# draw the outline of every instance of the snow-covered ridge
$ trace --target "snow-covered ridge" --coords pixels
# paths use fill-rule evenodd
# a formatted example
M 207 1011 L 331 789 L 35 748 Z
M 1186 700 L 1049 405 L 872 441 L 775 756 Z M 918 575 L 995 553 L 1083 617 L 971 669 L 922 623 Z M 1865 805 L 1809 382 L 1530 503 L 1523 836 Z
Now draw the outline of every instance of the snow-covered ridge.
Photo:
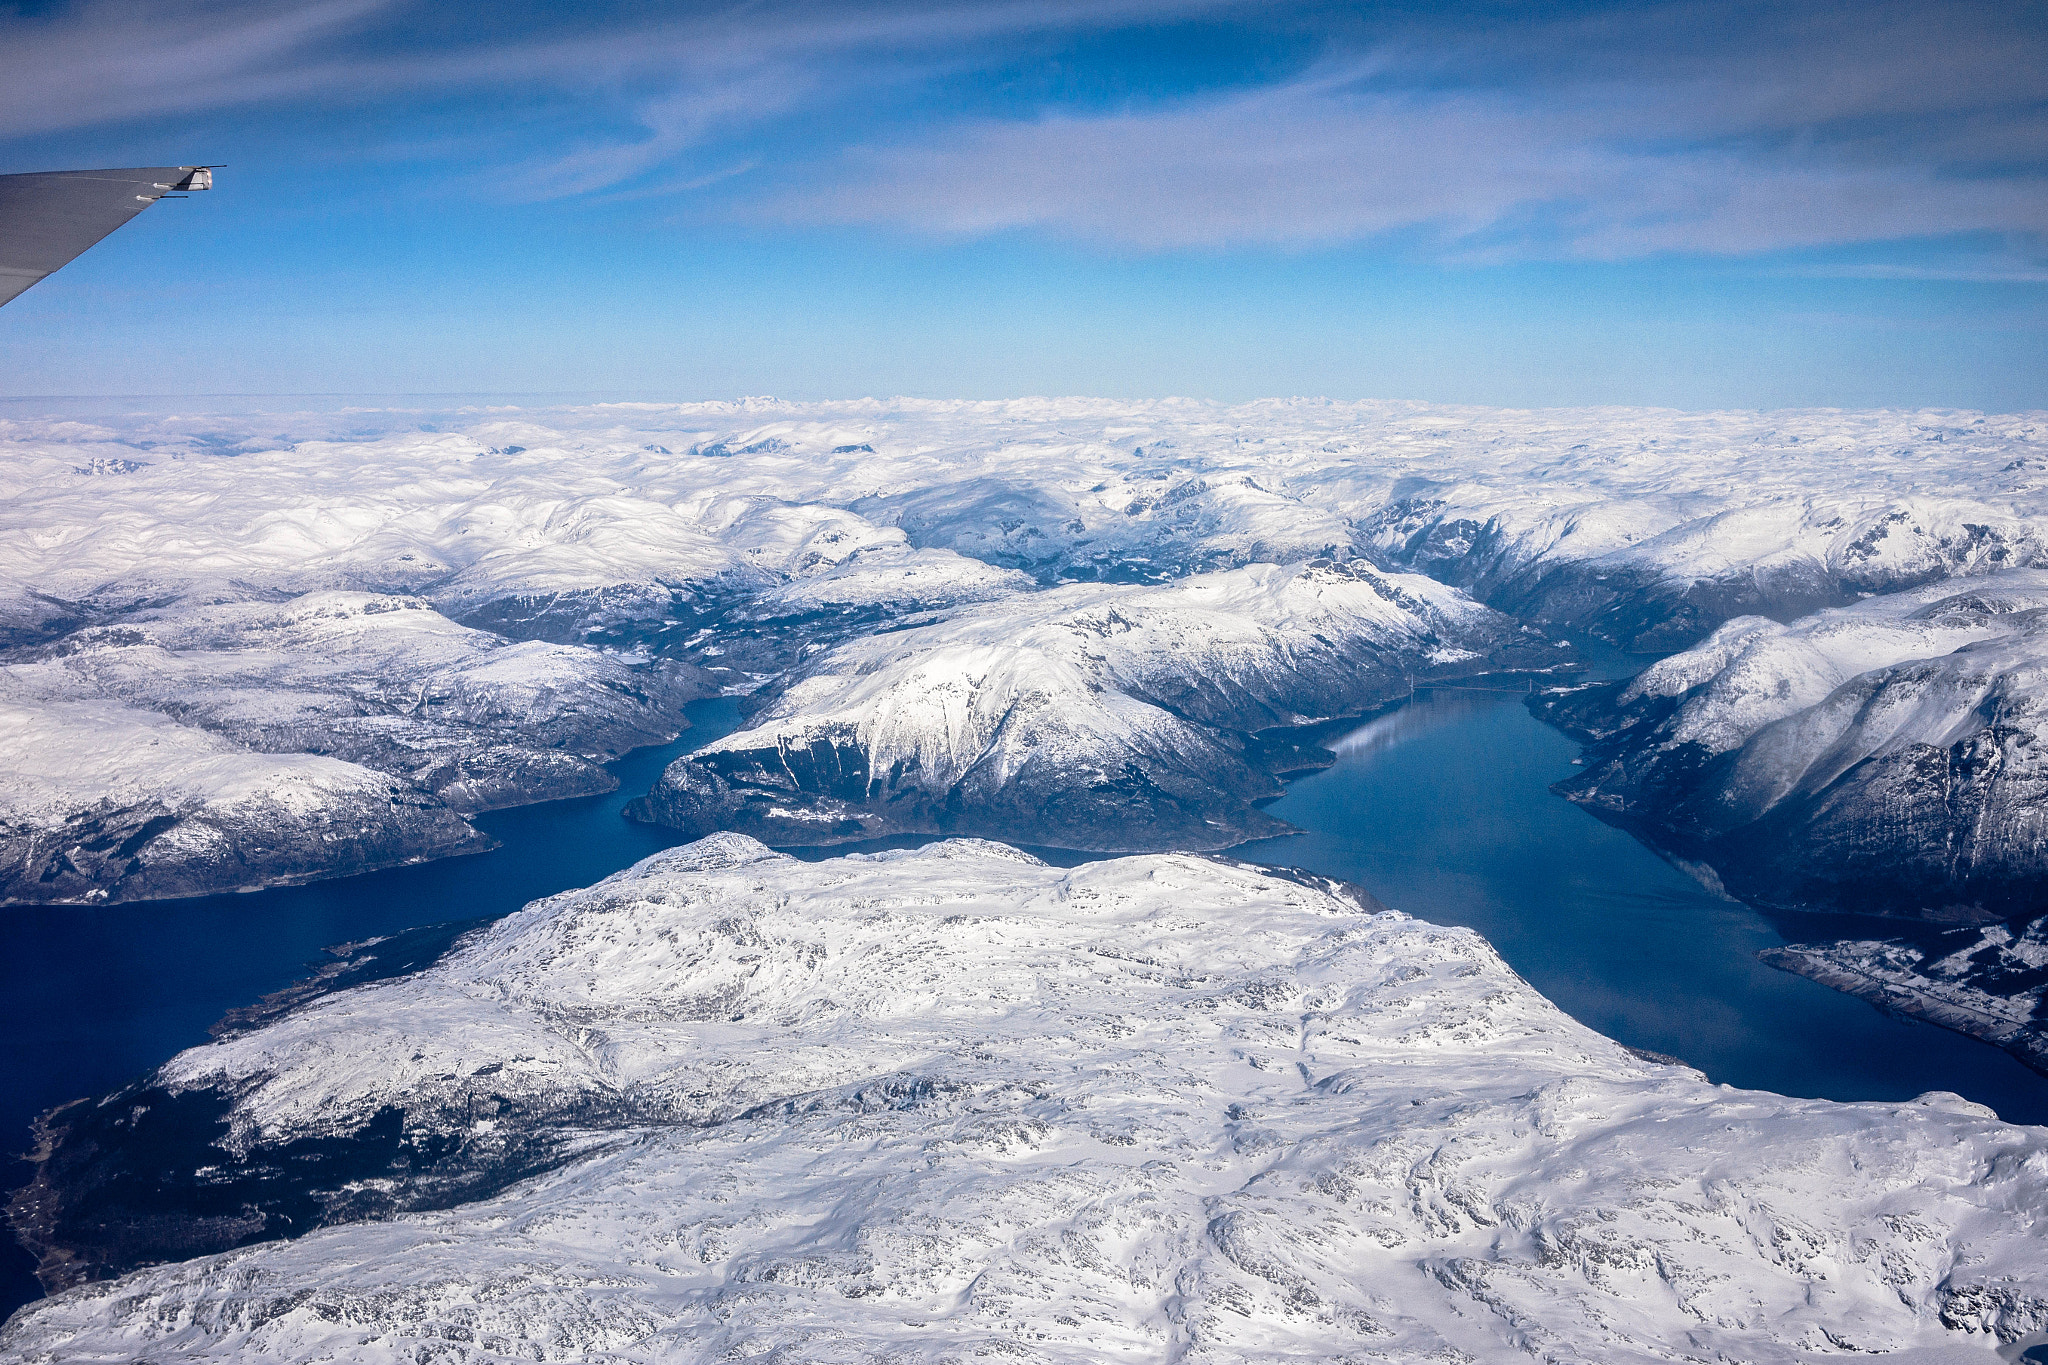
M 597 764 L 629 748 L 674 737 L 683 701 L 708 689 L 685 667 L 573 646 L 516 642 L 455 624 L 419 599 L 328 590 L 281 601 L 174 602 L 127 614 L 119 625 L 81 628 L 0 667 L 6 770 L 0 777 L 0 900 L 16 902 L 135 900 L 243 889 L 477 850 L 488 842 L 460 817 L 493 807 L 611 789 L 616 781 Z
M 1219 848 L 1288 828 L 1250 804 L 1279 792 L 1273 773 L 1328 760 L 1250 739 L 1250 732 L 1371 710 L 1407 695 L 1416 683 L 1513 668 L 1566 668 L 1575 656 L 1421 575 L 1383 575 L 1358 562 L 1315 561 L 1196 575 L 1166 586 L 1070 585 L 958 611 L 939 623 L 857 639 L 814 658 L 753 725 L 676 761 L 635 813 L 697 834 L 736 828 L 784 846 L 825 844 L 906 832 L 975 832 L 1035 844 L 1094 849 Z
M 565 750 L 554 759 L 610 759 L 633 747 L 674 737 L 667 718 L 684 697 L 704 690 L 687 669 L 648 659 L 538 641 L 518 642 L 454 623 L 419 598 L 328 590 L 277 602 L 243 601 L 149 609 L 125 618 L 120 626 L 80 629 L 42 653 L 52 665 L 98 693 L 155 709 L 262 750 L 291 751 L 317 744 L 387 750 L 366 759 L 373 765 L 417 776 L 428 761 L 453 766 L 439 751 L 489 745 Z M 459 789 L 461 778 L 434 771 L 430 787 L 460 810 L 487 809 L 497 803 L 488 789 Z M 360 737 L 346 735 L 350 721 L 359 722 Z
M 1789 626 L 1753 617 L 1728 622 L 1698 647 L 1655 663 L 1629 685 L 1554 698 L 1554 713 L 1596 741 L 1585 773 L 1560 789 L 1588 807 L 1716 870 L 1732 892 L 1759 903 L 1819 906 L 1948 922 L 2021 921 L 2038 917 L 2048 862 L 2048 573 L 2022 570 L 1964 583 L 1947 582 L 1814 614 Z M 1999 1042 L 2039 1066 L 2045 1056 L 2043 1021 L 2030 1015 L 2033 984 L 1966 954 L 1922 984 L 1930 1001 L 1956 985 L 2006 998 L 2021 1009 L 1934 1011 L 1941 1021 Z M 1874 960 L 1872 944 L 1803 948 L 1777 962 L 1862 995 L 1905 980 L 1922 950 L 1900 944 L 1876 986 L 1860 987 L 1854 962 Z
M 235 579 L 291 591 L 340 586 L 429 592 L 456 616 L 495 609 L 538 630 L 656 619 L 731 586 L 746 591 L 852 554 L 914 545 L 1032 572 L 1041 578 L 1152 577 L 1366 550 L 1462 584 L 1506 609 L 1635 635 L 1680 610 L 1683 643 L 1742 610 L 1828 604 L 1849 594 L 2037 559 L 2048 476 L 2048 417 L 1905 411 L 1688 414 L 1640 408 L 1521 412 L 1389 403 L 1111 403 L 1083 399 L 960 403 L 901 401 L 795 405 L 769 402 L 207 416 L 0 423 L 0 582 L 22 590 L 7 612 L 22 629 L 61 611 L 30 592 L 85 610 L 137 599 L 166 584 Z M 113 478 L 77 474 L 91 462 L 138 455 L 149 463 Z
M 1556 493 L 1532 482 L 1517 489 L 1460 487 L 1442 495 L 1397 501 L 1368 520 L 1378 553 L 1455 583 L 1490 603 L 1531 621 L 1581 626 L 1642 653 L 1684 646 L 1731 617 L 1754 613 L 1785 621 L 1819 609 L 1956 576 L 1975 575 L 2048 562 L 2048 542 L 2039 513 L 1981 495 L 1937 497 L 1874 492 L 1859 469 L 1825 493 L 1788 489 L 1738 502 L 1652 498 L 1637 494 L 1559 505 Z
M 1064 871 L 980 842 L 805 864 L 723 835 L 526 909 L 420 975 L 331 995 L 256 1033 L 180 1055 L 149 1093 L 113 1100 L 98 1140 L 105 1161 L 151 1109 L 214 1093 L 230 1105 L 227 1147 L 193 1152 L 195 1189 L 258 1172 L 293 1140 L 349 1134 L 391 1113 L 444 1163 L 487 1162 L 519 1125 L 558 1132 L 552 1170 L 465 1207 L 342 1226 L 81 1286 L 17 1314 L 0 1343 L 12 1359 L 334 1360 L 952 1360 L 985 1353 L 1026 1360 L 1738 1360 L 1764 1365 L 1915 1346 L 1990 1344 L 2048 1327 L 2048 1138 L 1945 1095 L 1910 1104 L 1842 1105 L 1730 1090 L 1634 1056 L 1556 1012 L 1471 932 L 1426 925 L 1263 872 L 1181 856 L 1127 858 Z M 427 1173 L 417 1163 L 331 1195 L 406 1203 Z M 66 1225 L 60 1187 L 42 1190 L 46 1232 L 105 1236 L 109 1224 Z

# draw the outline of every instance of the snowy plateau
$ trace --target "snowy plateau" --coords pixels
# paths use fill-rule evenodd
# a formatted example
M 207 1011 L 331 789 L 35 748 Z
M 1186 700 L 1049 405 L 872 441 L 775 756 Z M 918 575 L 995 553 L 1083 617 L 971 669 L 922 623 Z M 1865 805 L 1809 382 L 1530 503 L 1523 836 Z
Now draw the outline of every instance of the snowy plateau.
M 674 763 L 633 811 L 700 841 L 500 921 L 421 974 L 324 995 L 48 1122 L 38 1177 L 12 1211 L 57 1295 L 12 1319 L 0 1350 L 25 1360 L 969 1359 L 1802 1360 L 1865 1350 L 2013 1352 L 2048 1330 L 2048 1140 L 1941 1094 L 1912 1105 L 1844 1105 L 1733 1091 L 1627 1052 L 1559 1015 L 1471 935 L 1381 912 L 1364 893 L 1194 856 L 1287 828 L 1260 808 L 1284 776 L 1329 760 L 1304 725 L 1382 709 L 1433 683 L 1511 673 L 1589 751 L 1567 795 L 1754 903 L 1891 916 L 1901 932 L 1784 949 L 1772 963 L 2042 1060 L 2048 1028 L 2039 612 L 2048 607 L 2048 416 L 1920 412 L 1493 411 L 1407 403 L 735 402 L 0 420 L 0 901 L 19 906 L 166 898 L 308 880 L 483 848 L 472 813 L 605 789 L 607 758 L 676 736 L 691 698 L 740 696 L 743 728 Z M 802 864 L 768 850 L 886 836 L 964 836 L 1140 855 L 1063 871 L 977 838 Z M 1640 655 L 1633 680 L 1576 682 L 1602 652 Z
M 316 590 L 285 600 L 153 602 L 122 614 L 119 624 L 83 626 L 0 667 L 0 723 L 10 767 L 0 837 L 0 896 L 16 903 L 161 899 L 298 881 L 475 850 L 489 842 L 461 817 L 494 807 L 605 790 L 615 782 L 595 760 L 675 736 L 692 669 L 569 645 L 517 642 L 455 624 L 416 597 Z
M 1901 1105 L 1844 1105 L 1717 1088 L 1690 1070 L 1641 1059 L 1557 1012 L 1468 930 L 1435 928 L 1324 886 L 1187 855 L 1136 856 L 1060 870 L 1003 846 L 969 840 L 807 864 L 725 833 L 651 858 L 589 889 L 546 899 L 479 933 L 425 973 L 329 996 L 256 1032 L 179 1056 L 106 1122 L 144 1129 L 172 1093 L 220 1100 L 230 1147 L 257 1169 L 297 1155 L 327 1199 L 430 1203 L 437 1165 L 475 1172 L 549 1147 L 548 1172 L 459 1207 L 349 1224 L 96 1283 L 22 1310 L 0 1348 L 25 1361 L 946 1361 L 1801 1361 L 1843 1353 L 2025 1339 L 2048 1325 L 2048 1130 L 2012 1127 L 1952 1095 Z M 411 1155 L 376 1174 L 348 1165 L 346 1138 L 382 1126 L 402 1132 Z M 150 1215 L 111 1186 L 78 1212 L 98 1230 Z M 265 1217 L 263 1190 L 229 1190 L 243 1220 Z

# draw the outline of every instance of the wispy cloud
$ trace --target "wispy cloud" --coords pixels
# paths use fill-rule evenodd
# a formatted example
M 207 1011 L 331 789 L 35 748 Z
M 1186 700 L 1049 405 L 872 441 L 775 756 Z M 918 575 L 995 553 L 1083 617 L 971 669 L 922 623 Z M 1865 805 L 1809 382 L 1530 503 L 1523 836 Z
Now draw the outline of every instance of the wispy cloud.
M 166 0 L 89 0 L 43 17 L 0 11 L 0 138 L 211 108 L 347 96 L 374 101 L 398 93 L 522 83 L 558 90 L 616 93 L 631 85 L 643 93 L 636 109 L 656 132 L 717 123 L 702 111 L 776 113 L 789 101 L 760 99 L 771 76 L 802 86 L 823 72 L 888 54 L 919 54 L 927 64 L 953 65 L 977 48 L 1018 34 L 1079 31 L 1242 8 L 1245 0 L 1004 0 L 999 3 L 738 3 L 680 6 L 675 16 L 609 18 L 601 5 L 561 10 L 544 33 L 494 23 L 492 11 L 422 0 Z
M 1360 94 L 1312 83 L 1170 111 L 967 125 L 918 142 L 849 151 L 821 181 L 784 188 L 749 209 L 785 221 L 886 224 L 949 235 L 1033 228 L 1142 248 L 1310 245 L 1405 233 L 1475 260 L 1509 253 L 1609 258 L 1673 251 L 1736 253 L 1980 231 L 2048 232 L 2048 180 L 2035 173 L 1961 179 L 1915 160 L 1888 164 L 1806 148 L 1733 148 L 1707 143 L 1656 146 L 1640 136 L 1641 118 L 1622 111 L 1599 117 L 1496 94 Z
M 0 16 L 0 136 L 15 137 L 132 118 L 181 113 L 228 104 L 299 98 L 330 88 L 343 74 L 338 67 L 319 68 L 322 49 L 395 7 L 395 0 L 319 0 L 310 4 L 154 5 L 98 0 L 50 17 Z
M 2048 265 L 2031 264 L 2023 258 L 2016 256 L 1985 263 L 1970 263 L 1966 256 L 1964 263 L 1951 265 L 1927 265 L 1875 262 L 1817 263 L 1779 271 L 1783 275 L 1824 278 L 1985 283 L 2048 283 Z
M 745 210 L 784 221 L 869 223 L 947 235 L 1031 229 L 1143 249 L 1318 244 L 1392 237 L 1469 260 L 1532 256 L 1607 259 L 1673 252 L 1734 254 L 1987 232 L 2014 234 L 2039 248 L 2048 220 L 2048 34 L 1983 7 L 1887 4 L 1856 10 L 1747 12 L 1728 5 L 1693 5 L 1518 28 L 1511 39 L 1485 32 L 1411 33 L 1265 89 L 1155 108 L 957 124 L 918 136 L 849 149 L 826 171 L 768 194 Z
M 1150 251 L 1390 240 L 1445 258 L 1617 258 L 1670 253 L 1735 254 L 1967 234 L 2005 234 L 2022 277 L 2048 252 L 2048 17 L 2039 6 L 1936 0 L 1772 6 L 1702 0 L 1547 18 L 1493 6 L 1394 19 L 1350 6 L 1280 10 L 1225 0 L 1005 0 L 1001 3 L 749 3 L 609 20 L 597 9 L 550 11 L 544 27 L 401 0 L 146 6 L 100 0 L 41 19 L 0 16 L 0 137 L 234 105 L 470 95 L 533 105 L 515 149 L 493 151 L 526 196 L 614 196 L 673 186 L 697 215 L 782 223 L 855 224 L 940 236 L 1032 231 Z M 1016 62 L 1020 44 L 1065 42 L 1112 29 L 1228 20 L 1249 33 L 1266 24 L 1320 59 L 1202 93 L 1166 80 L 1108 108 L 1051 98 L 997 116 L 970 101 L 918 98 Z

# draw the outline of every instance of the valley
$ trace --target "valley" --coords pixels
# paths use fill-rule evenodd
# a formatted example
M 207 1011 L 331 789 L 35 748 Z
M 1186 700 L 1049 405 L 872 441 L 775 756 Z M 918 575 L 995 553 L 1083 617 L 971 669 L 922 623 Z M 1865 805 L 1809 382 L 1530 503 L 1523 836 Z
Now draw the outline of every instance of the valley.
M 0 888 L 14 915 L 92 916 L 132 903 L 223 922 L 392 878 L 423 893 L 312 988 L 243 1012 L 218 1043 L 160 1032 L 104 1099 L 54 1115 L 14 1220 L 60 1297 L 13 1320 L 10 1348 L 134 1351 L 90 1285 L 124 1272 L 190 1352 L 327 1350 L 291 1249 L 441 1219 L 457 1260 L 604 1279 L 666 1252 L 621 1241 L 537 1245 L 461 1228 L 600 1218 L 617 1180 L 683 1199 L 717 1143 L 808 1153 L 864 1114 L 939 1161 L 905 1200 L 987 1210 L 941 1220 L 956 1263 L 1015 1199 L 986 1162 L 1122 1141 L 1087 1119 L 1095 1079 L 1133 1065 L 1108 1042 L 1035 1062 L 1023 1027 L 1157 1031 L 1162 1103 L 1223 1106 L 1138 1144 L 1223 1153 L 1232 1189 L 1272 1185 L 1250 1122 L 1278 1103 L 1262 1048 L 1292 1028 L 1300 1093 L 1272 1141 L 1318 1190 L 1358 1178 L 1338 1130 L 1400 1132 L 1387 1110 L 1338 1117 L 1306 1039 L 1327 1016 L 1392 1079 L 1469 1099 L 1479 1149 L 1551 1120 L 1516 1107 L 1576 1066 L 1605 1097 L 1576 1142 L 1624 1142 L 1599 1125 L 1627 1111 L 1651 1131 L 1734 1104 L 1786 1145 L 1953 1140 L 2031 1172 L 2025 1124 L 2043 1122 L 2043 1012 L 2034 715 L 2048 682 L 2034 657 L 2047 437 L 2024 417 L 1893 413 L 1498 412 L 1397 404 L 745 403 L 137 417 L 0 425 L 0 475 L 21 530 L 0 548 L 0 730 L 18 760 L 0 782 Z M 1578 1245 L 1544 1210 L 1575 1177 L 1537 1153 L 1456 1207 L 1535 1241 L 1478 1252 L 1435 1214 L 1404 1230 L 1370 1216 L 1340 1236 L 1428 1248 L 1429 1278 L 1368 1306 L 1263 1231 L 1222 1248 L 1205 1296 L 1142 1330 L 1223 1359 L 1281 1348 L 1230 1325 L 1238 1312 L 1329 1349 L 1348 1331 L 1409 1359 L 1468 1347 L 1434 1333 L 1450 1311 L 1585 1345 L 1609 1312 L 1599 1253 L 1552 1285 L 1553 1248 Z M 1158 926 L 1032 968 L 1082 993 L 944 979 L 919 1009 L 965 1020 L 994 1001 L 1023 1011 L 983 1041 L 917 1042 L 912 1017 L 804 992 L 824 963 L 861 977 L 862 915 L 901 918 L 915 954 L 1001 960 L 1008 920 L 970 951 L 924 935 L 917 883 L 971 907 L 1042 896 L 1070 939 L 1101 899 Z M 727 1265 L 720 1282 L 786 1286 L 744 1311 L 713 1292 L 617 1323 L 581 1299 L 498 1319 L 457 1287 L 441 1309 L 366 1280 L 342 1312 L 386 1342 L 494 1340 L 476 1359 L 705 1336 L 699 1312 L 750 1325 L 728 1345 L 894 1332 L 794 1294 L 812 1272 Z M 1805 1329 L 1733 1317 L 1712 1325 L 1744 1359 L 1855 1341 L 1849 1321 L 1896 1302 L 1913 1332 L 2027 1338 L 2048 1308 L 1971 1200 L 2034 1198 L 2029 1175 L 2008 1195 L 1980 1177 L 1855 1219 L 1948 1218 L 1940 1239 L 1990 1279 L 1932 1280 L 1887 1250 L 1876 1299 L 1818 1306 Z M 1276 952 L 1241 981 L 1215 966 L 1217 1033 L 1088 1001 L 1085 981 L 1135 962 L 1176 1001 L 1207 978 L 1171 955 L 1285 907 L 1376 924 L 1370 970 Z M 818 941 L 734 928 L 747 896 L 783 896 L 850 919 Z M 690 988 L 640 978 L 680 932 L 748 969 Z M 1153 1319 L 1037 1265 L 1054 1323 Z M 1791 1167 L 1743 1187 L 1835 1246 Z M 1770 1301 L 1776 1272 L 1705 1224 L 1720 1268 Z M 247 1321 L 180 1264 L 277 1287 Z M 937 1340 L 982 1343 L 994 1300 L 929 1311 Z M 849 1274 L 902 1234 L 880 1212 L 848 1215 Z M 595 1003 L 550 974 L 581 953 L 625 994 Z M 1649 1338 L 1689 1320 L 1687 1274 L 1664 1272 Z M 281 961 L 209 998 L 219 1015 L 289 983 Z M 1616 1187 L 1598 1218 L 1687 1218 Z M 1411 998 L 1402 983 L 1445 971 L 1480 983 Z M 603 810 L 604 832 L 567 834 L 552 811 Z M 1396 1178 L 1358 1208 L 1437 1198 Z M 883 1279 L 924 1284 L 912 1257 Z

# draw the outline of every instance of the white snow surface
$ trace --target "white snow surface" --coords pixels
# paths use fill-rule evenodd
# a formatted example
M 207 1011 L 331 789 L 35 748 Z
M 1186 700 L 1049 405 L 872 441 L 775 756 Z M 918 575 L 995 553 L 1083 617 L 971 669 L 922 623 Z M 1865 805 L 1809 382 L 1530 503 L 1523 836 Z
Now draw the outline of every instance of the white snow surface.
M 1303 559 L 1343 546 L 1397 551 L 1414 524 L 1471 521 L 1511 565 L 1582 562 L 1688 578 L 1822 572 L 1871 588 L 2035 559 L 2048 489 L 2048 417 L 1939 411 L 1685 413 L 1656 409 L 1504 410 L 1286 399 L 1232 406 L 1182 400 L 859 401 L 807 404 L 743 402 L 276 413 L 53 417 L 0 422 L 0 576 L 17 619 L 46 618 L 50 599 L 118 605 L 197 583 L 424 591 L 453 612 L 506 595 L 662 591 L 677 585 L 742 584 L 761 591 L 865 557 L 927 577 L 959 572 L 969 598 L 989 586 L 958 555 L 1004 565 L 1115 567 L 1142 576 Z M 1407 520 L 1372 520 L 1397 498 L 1426 503 Z
M 70 695 L 68 677 L 52 685 L 50 665 L 0 666 L 0 844 L 12 886 L 25 900 L 88 902 L 127 898 L 126 880 L 139 871 L 160 896 L 246 889 L 488 847 L 483 837 L 446 809 L 419 810 L 432 802 L 385 773 L 331 756 L 255 753 L 227 739 L 118 700 Z M 51 888 L 26 883 L 51 880 L 67 869 L 80 879 Z M 293 844 L 295 852 L 281 861 L 264 856 L 279 843 Z
M 1785 626 L 1755 617 L 1731 620 L 1699 646 L 1652 664 L 1626 688 L 1621 699 L 1686 696 L 1677 713 L 1658 732 L 1662 750 L 1694 743 L 1709 753 L 1744 750 L 1726 785 L 1731 800 L 1755 817 L 1795 792 L 1816 792 L 1863 761 L 1914 746 L 1945 748 L 1995 722 L 2005 729 L 2048 739 L 2048 573 L 2022 570 L 1963 583 L 1951 580 L 1822 611 Z M 2009 769 L 2037 766 L 2025 741 Z
M 347 762 L 318 756 L 256 754 L 204 731 L 171 722 L 161 714 L 105 700 L 77 700 L 37 685 L 36 666 L 0 667 L 0 748 L 8 757 L 0 778 L 0 820 L 25 825 L 54 825 L 102 801 L 125 805 L 160 797 L 178 804 L 253 810 L 276 806 L 307 814 L 334 793 L 384 802 L 391 779 Z
M 536 902 L 422 974 L 329 996 L 255 1033 L 180 1055 L 163 1079 L 245 1086 L 237 1123 L 279 1132 L 344 1128 L 391 1099 L 424 1111 L 492 1062 L 480 1085 L 604 1094 L 666 1117 L 602 1136 L 570 1164 L 472 1206 L 332 1229 L 80 1287 L 26 1308 L 7 1327 L 0 1350 L 18 1361 L 1050 1361 L 1816 1361 L 1875 1351 L 1990 1363 L 1994 1346 L 2048 1326 L 2048 1131 L 2013 1127 L 1951 1095 L 1902 1104 L 1835 1104 L 1715 1087 L 1692 1071 L 1642 1061 L 1551 1007 L 1473 934 L 1377 912 L 1279 877 L 1187 856 L 1138 856 L 1062 870 L 976 840 L 807 864 L 726 834 L 653 857 L 591 888 Z
M 934 624 L 852 640 L 805 667 L 802 677 L 748 727 L 705 746 L 704 753 L 802 746 L 815 737 L 850 732 L 878 774 L 902 763 L 930 790 L 944 791 L 974 769 L 992 787 L 1008 783 L 1026 763 L 1115 771 L 1125 751 L 1207 751 L 1214 742 L 1193 720 L 1252 727 L 1323 719 L 1290 713 L 1281 700 L 1303 675 L 1336 671 L 1365 658 L 1382 655 L 1397 678 L 1402 665 L 1423 666 L 1441 641 L 1487 645 L 1513 627 L 1461 594 L 1417 574 L 1382 575 L 1350 566 L 1314 563 L 1282 567 L 1267 565 L 1193 576 L 1167 586 L 1073 585 L 995 601 Z M 1230 712 L 1273 711 L 1249 722 Z M 1182 703 L 1170 711 L 1154 702 L 1163 697 Z M 1477 658 L 1478 650 L 1451 650 L 1459 658 Z

